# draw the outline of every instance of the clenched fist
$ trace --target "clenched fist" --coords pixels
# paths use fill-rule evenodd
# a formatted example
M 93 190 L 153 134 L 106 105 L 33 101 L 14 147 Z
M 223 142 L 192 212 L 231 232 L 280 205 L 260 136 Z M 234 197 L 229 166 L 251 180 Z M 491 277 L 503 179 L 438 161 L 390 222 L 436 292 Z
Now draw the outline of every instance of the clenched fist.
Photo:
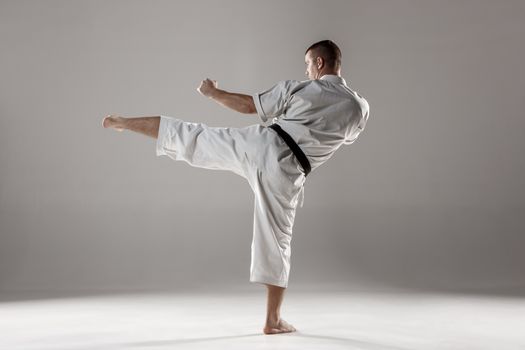
M 203 80 L 200 85 L 197 89 L 201 94 L 207 97 L 209 97 L 214 93 L 217 88 L 218 84 L 215 80 L 211 80 L 207 78 L 208 79 Z

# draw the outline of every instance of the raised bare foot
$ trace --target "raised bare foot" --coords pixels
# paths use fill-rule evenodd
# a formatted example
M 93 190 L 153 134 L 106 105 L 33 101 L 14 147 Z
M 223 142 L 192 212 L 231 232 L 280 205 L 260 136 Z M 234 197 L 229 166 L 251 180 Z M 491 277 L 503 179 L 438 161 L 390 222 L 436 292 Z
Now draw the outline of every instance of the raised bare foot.
M 120 132 L 124 130 L 121 126 L 122 125 L 121 123 L 123 119 L 122 117 L 112 115 L 108 115 L 110 116 L 107 116 L 103 119 L 102 124 L 104 128 L 112 128 Z
M 272 323 L 271 322 L 267 323 L 263 330 L 264 334 L 273 334 L 286 333 L 295 332 L 296 330 L 294 327 L 282 319 L 281 318 L 278 322 Z

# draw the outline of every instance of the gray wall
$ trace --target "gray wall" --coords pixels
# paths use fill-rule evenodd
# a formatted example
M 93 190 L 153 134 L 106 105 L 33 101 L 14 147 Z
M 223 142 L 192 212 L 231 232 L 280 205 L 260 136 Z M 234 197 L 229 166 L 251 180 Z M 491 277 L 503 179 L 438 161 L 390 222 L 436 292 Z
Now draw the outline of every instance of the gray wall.
M 254 195 L 244 179 L 232 173 L 194 168 L 166 157 L 155 157 L 155 140 L 138 134 L 102 129 L 101 118 L 108 113 L 130 116 L 163 114 L 216 126 L 245 126 L 259 122 L 258 117 L 236 114 L 210 102 L 195 91 L 201 79 L 210 77 L 226 90 L 247 93 L 263 91 L 282 79 L 304 79 L 304 49 L 317 40 L 331 38 L 343 49 L 343 75 L 351 87 L 367 98 L 372 109 L 367 127 L 355 144 L 346 146 L 307 179 L 304 207 L 297 211 L 292 248 L 291 285 L 337 283 L 355 287 L 376 284 L 416 288 L 502 291 L 524 287 L 525 132 L 525 68 L 525 2 L 521 1 L 114 1 L 1 1 L 0 11 L 0 291 L 141 288 L 211 288 L 231 284 L 248 285 Z

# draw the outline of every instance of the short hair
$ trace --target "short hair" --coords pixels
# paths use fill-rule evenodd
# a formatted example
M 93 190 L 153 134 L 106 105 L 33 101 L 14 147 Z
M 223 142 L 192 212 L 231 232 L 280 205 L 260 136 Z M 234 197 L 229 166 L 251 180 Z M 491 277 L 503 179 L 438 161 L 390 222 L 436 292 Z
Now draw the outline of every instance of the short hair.
M 305 55 L 310 51 L 312 51 L 316 57 L 321 57 L 324 59 L 325 63 L 329 68 L 336 69 L 341 66 L 341 56 L 342 58 L 341 52 L 339 48 L 333 41 L 329 40 L 323 40 L 313 44 L 305 51 Z

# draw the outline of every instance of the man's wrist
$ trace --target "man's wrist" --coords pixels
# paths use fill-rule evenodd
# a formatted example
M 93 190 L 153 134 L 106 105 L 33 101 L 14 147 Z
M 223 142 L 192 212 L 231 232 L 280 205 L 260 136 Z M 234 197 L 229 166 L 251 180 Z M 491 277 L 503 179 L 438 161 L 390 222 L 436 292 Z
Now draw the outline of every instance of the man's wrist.
M 211 93 L 207 96 L 210 97 L 208 98 L 215 99 L 223 93 L 225 91 L 215 88 L 210 92 Z

